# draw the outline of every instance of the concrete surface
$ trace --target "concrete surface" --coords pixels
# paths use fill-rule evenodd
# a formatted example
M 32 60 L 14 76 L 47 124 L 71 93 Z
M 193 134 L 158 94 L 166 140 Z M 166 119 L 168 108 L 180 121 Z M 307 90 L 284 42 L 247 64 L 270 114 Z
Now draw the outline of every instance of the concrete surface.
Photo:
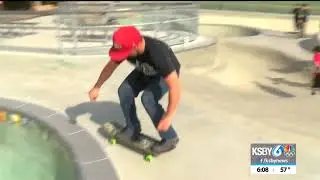
M 295 57 L 285 53 L 271 46 L 269 47 L 256 47 L 256 42 L 247 40 L 245 44 L 243 43 L 230 40 L 226 41 L 220 41 L 216 51 L 215 62 L 211 67 L 207 68 L 200 67 L 196 68 L 190 68 L 191 72 L 200 75 L 206 76 L 212 78 L 216 81 L 229 87 L 236 87 L 237 90 L 243 90 L 255 93 L 263 92 L 264 97 L 265 96 L 264 91 L 258 91 L 262 88 L 261 86 L 267 87 L 273 89 L 273 91 L 268 93 L 277 96 L 291 96 L 293 97 L 305 94 L 305 92 L 300 90 L 307 90 L 309 86 L 312 61 L 302 61 L 308 59 L 299 59 L 299 57 Z M 267 37 L 255 37 L 261 40 Z M 272 38 L 268 38 L 270 43 L 271 39 Z
M 254 36 L 260 34 L 260 32 L 258 29 L 242 26 L 227 25 L 219 24 L 200 24 L 199 31 L 200 34 L 204 36 L 214 37 L 218 38 L 231 37 L 250 36 Z
M 223 11 L 202 11 L 202 12 L 199 18 L 199 23 L 216 24 L 225 24 L 240 25 L 244 25 L 255 28 L 264 29 L 274 30 L 284 32 L 292 32 L 294 28 L 293 23 L 293 17 L 289 15 L 271 15 L 267 13 L 251 13 L 245 12 L 239 13 L 241 12 Z M 319 33 L 319 16 L 311 16 L 306 27 L 306 32 L 310 34 Z
M 272 32 L 249 37 L 234 37 L 218 39 L 218 46 L 210 46 L 206 48 L 178 54 L 183 66 L 181 77 L 183 88 L 183 95 L 180 106 L 173 123 L 179 134 L 181 141 L 177 149 L 156 159 L 150 164 L 145 163 L 140 156 L 119 146 L 112 147 L 106 144 L 97 132 L 97 128 L 106 121 L 113 120 L 123 121 L 118 102 L 117 89 L 121 82 L 132 68 L 129 64 L 123 64 L 103 87 L 97 103 L 89 103 L 87 93 L 96 80 L 107 59 L 103 58 L 77 59 L 59 59 L 20 55 L 2 55 L 0 70 L 6 76 L 0 76 L 0 81 L 4 84 L 0 90 L 2 96 L 41 104 L 61 112 L 67 109 L 78 109 L 76 115 L 79 125 L 84 128 L 105 148 L 119 175 L 119 179 L 128 180 L 152 179 L 157 180 L 167 179 L 182 180 L 197 179 L 246 180 L 250 179 L 259 180 L 269 179 L 278 180 L 299 180 L 303 179 L 314 180 L 319 179 L 320 175 L 317 165 L 320 159 L 317 150 L 320 146 L 318 142 L 320 135 L 318 130 L 320 115 L 317 108 L 319 96 L 311 96 L 308 87 L 308 71 L 311 60 L 311 53 L 299 47 L 299 39 L 284 36 L 283 32 L 290 32 L 291 21 L 276 18 L 227 16 L 220 14 L 207 14 L 200 17 L 200 23 L 227 24 L 235 25 L 244 24 L 250 27 L 273 30 Z M 289 176 L 278 175 L 268 176 L 252 176 L 249 171 L 250 155 L 249 151 L 250 144 L 255 142 L 274 143 L 281 143 L 292 142 L 297 144 L 297 174 Z M 145 133 L 158 137 L 149 118 L 137 97 L 137 110 Z M 203 64 L 191 65 L 196 61 L 208 61 Z M 167 102 L 167 95 L 162 102 L 165 106 Z M 317 32 L 312 27 L 309 32 Z M 218 67 L 217 72 L 213 69 Z
M 319 41 L 320 42 L 318 38 L 318 35 L 315 35 L 310 38 L 305 39 L 299 42 L 300 47 L 310 52 L 312 52 L 313 48 L 317 45 L 319 45 Z

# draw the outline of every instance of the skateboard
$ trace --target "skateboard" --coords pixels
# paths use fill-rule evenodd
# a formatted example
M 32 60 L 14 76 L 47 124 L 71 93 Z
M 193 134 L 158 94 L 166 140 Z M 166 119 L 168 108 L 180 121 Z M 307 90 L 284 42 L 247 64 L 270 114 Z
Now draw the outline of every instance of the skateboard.
M 99 131 L 104 137 L 108 139 L 109 143 L 113 145 L 118 144 L 119 144 L 136 152 L 140 154 L 144 155 L 144 160 L 148 162 L 151 162 L 153 158 L 159 155 L 152 151 L 153 146 L 161 142 L 154 138 L 147 135 L 141 133 L 140 138 L 139 136 L 139 141 L 133 141 L 130 136 L 126 135 L 122 132 L 124 127 L 121 125 L 115 122 L 106 122 L 99 130 Z

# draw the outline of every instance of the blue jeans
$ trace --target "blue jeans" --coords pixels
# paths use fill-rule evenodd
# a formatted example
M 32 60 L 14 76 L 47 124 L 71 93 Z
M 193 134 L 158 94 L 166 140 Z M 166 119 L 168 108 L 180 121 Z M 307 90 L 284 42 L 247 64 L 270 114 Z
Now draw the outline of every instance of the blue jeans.
M 157 127 L 159 123 L 165 112 L 163 108 L 159 103 L 159 101 L 168 90 L 168 88 L 164 80 L 161 76 L 154 76 L 150 77 L 143 74 L 136 70 L 133 70 L 126 78 L 120 86 L 118 92 L 121 107 L 127 124 L 127 128 L 140 132 L 141 128 L 140 122 L 137 116 L 136 110 L 135 99 L 142 90 L 143 92 L 141 99 L 142 103 L 148 114 L 152 120 L 155 127 Z M 174 138 L 178 138 L 176 132 L 172 126 L 165 132 L 160 132 L 159 134 L 161 138 L 166 140 Z

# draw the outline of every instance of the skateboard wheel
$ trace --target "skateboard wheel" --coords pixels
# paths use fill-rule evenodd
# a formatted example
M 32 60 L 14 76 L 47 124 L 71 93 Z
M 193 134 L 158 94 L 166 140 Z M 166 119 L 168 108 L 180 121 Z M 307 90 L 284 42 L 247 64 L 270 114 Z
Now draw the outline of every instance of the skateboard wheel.
M 19 115 L 15 114 L 14 114 L 10 116 L 11 119 L 15 124 L 20 125 L 21 121 L 21 117 Z
M 116 143 L 116 139 L 114 138 L 112 138 L 108 141 L 113 145 L 117 144 Z
M 145 161 L 150 162 L 152 161 L 153 157 L 151 154 L 149 154 L 144 157 Z

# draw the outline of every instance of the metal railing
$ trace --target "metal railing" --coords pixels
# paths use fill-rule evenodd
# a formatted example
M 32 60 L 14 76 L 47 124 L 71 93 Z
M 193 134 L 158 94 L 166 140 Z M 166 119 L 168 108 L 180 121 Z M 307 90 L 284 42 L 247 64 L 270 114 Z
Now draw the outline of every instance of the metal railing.
M 118 3 L 112 2 L 78 2 L 63 2 L 58 4 L 58 8 L 50 13 L 54 14 L 53 25 L 47 22 L 20 22 L 0 24 L 0 28 L 3 31 L 15 29 L 21 31 L 28 29 L 32 29 L 34 33 L 41 34 L 52 34 L 56 39 L 56 52 L 62 54 L 79 54 L 79 52 L 90 51 L 100 51 L 105 53 L 107 47 L 111 46 L 111 36 L 113 31 L 117 28 L 124 25 L 133 25 L 140 29 L 146 35 L 155 37 L 163 40 L 172 46 L 186 43 L 195 40 L 198 34 L 199 4 L 191 2 L 176 3 L 170 2 L 124 2 Z M 39 44 L 40 48 L 46 46 L 45 44 Z M 116 22 L 110 22 L 112 18 Z
M 156 6 L 151 2 L 141 4 L 141 2 L 127 2 L 103 4 L 102 2 L 98 4 L 88 2 L 77 3 L 69 2 L 61 6 L 59 3 L 59 7 L 57 10 L 57 14 L 59 17 L 58 40 L 59 38 L 59 49 L 61 53 L 68 53 L 72 50 L 71 54 L 76 54 L 78 50 L 82 50 L 88 46 L 88 42 L 95 42 L 90 47 L 91 49 L 98 48 L 104 48 L 111 45 L 111 36 L 113 31 L 117 28 L 124 25 L 133 25 L 137 27 L 146 34 L 166 41 L 170 45 L 174 45 L 186 43 L 185 39 L 191 41 L 195 39 L 198 32 L 198 17 L 199 5 L 191 2 L 182 4 L 178 3 L 168 3 L 162 4 L 159 1 Z M 117 25 L 112 25 L 107 21 L 113 18 L 117 21 Z M 65 42 L 69 43 L 69 48 L 65 48 Z M 87 42 L 86 47 L 82 46 L 83 42 Z M 67 28 L 69 32 L 66 32 L 66 26 Z M 72 45 L 70 48 L 70 42 Z

